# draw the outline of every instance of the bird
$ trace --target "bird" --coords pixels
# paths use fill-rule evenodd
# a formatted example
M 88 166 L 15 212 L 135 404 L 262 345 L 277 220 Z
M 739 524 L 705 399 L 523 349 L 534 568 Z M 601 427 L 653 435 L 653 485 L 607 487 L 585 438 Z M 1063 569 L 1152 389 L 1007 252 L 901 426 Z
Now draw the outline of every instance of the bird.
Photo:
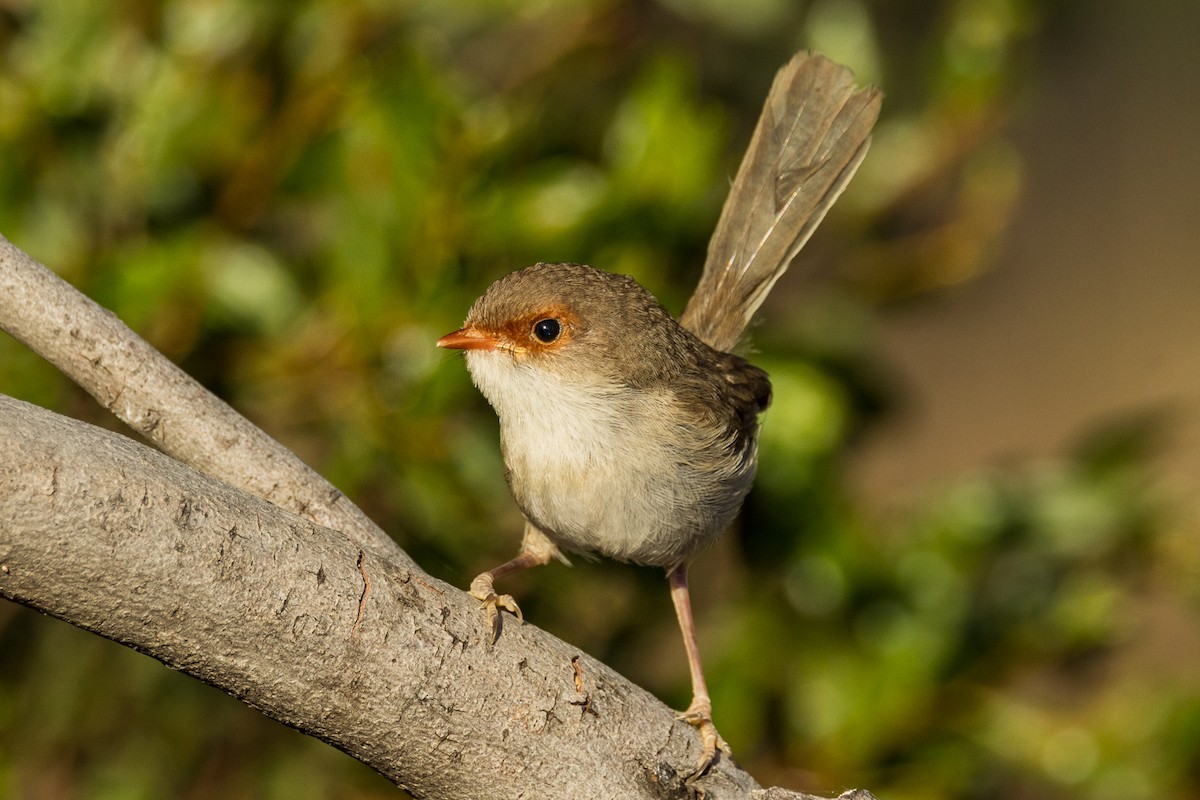
M 580 552 L 665 570 L 689 665 L 693 700 L 678 717 L 699 729 L 701 752 L 690 779 L 702 777 L 730 749 L 715 727 L 691 610 L 688 565 L 697 553 L 715 541 L 735 519 L 756 475 L 759 420 L 773 398 L 768 374 L 734 352 L 757 309 L 853 176 L 866 153 L 882 99 L 878 88 L 857 88 L 852 71 L 818 54 L 800 51 L 777 73 L 709 244 L 700 280 L 678 321 L 635 279 L 576 263 L 538 263 L 510 273 L 492 283 L 469 309 L 462 327 L 436 340 L 439 347 L 463 351 L 472 381 L 497 413 L 506 480 L 526 522 L 517 557 L 475 577 L 468 591 L 486 607 L 491 642 L 500 635 L 502 610 L 524 619 L 515 598 L 495 591 L 496 580 Z

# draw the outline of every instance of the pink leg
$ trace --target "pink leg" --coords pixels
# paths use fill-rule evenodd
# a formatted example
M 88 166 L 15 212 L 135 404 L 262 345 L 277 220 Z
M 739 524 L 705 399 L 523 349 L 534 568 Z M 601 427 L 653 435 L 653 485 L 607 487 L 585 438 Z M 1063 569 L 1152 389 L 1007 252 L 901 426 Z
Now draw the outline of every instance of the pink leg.
M 501 627 L 500 608 L 516 615 L 519 621 L 523 621 L 523 615 L 514 598 L 509 594 L 497 595 L 494 590 L 494 581 L 528 568 L 546 564 L 553 558 L 566 560 L 552 541 L 527 521 L 525 533 L 519 553 L 516 557 L 493 569 L 476 576 L 471 582 L 469 593 L 487 608 L 489 626 L 492 633 L 492 644 L 498 638 Z
M 688 659 L 693 689 L 693 699 L 688 709 L 678 716 L 698 728 L 702 741 L 702 751 L 699 763 L 692 777 L 700 777 L 715 763 L 718 751 L 729 753 L 729 747 L 717 732 L 712 719 L 712 707 L 703 673 L 692 614 L 687 579 L 687 565 L 683 564 L 668 572 L 668 580 Z

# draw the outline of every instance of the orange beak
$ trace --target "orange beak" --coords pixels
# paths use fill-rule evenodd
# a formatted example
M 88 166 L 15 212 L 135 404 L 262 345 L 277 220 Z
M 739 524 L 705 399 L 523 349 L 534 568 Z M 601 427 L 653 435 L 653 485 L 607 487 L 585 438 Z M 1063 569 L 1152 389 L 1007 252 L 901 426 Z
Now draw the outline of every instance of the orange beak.
M 436 343 L 438 347 L 462 350 L 495 350 L 500 343 L 494 336 L 484 333 L 473 327 L 465 327 L 439 338 Z

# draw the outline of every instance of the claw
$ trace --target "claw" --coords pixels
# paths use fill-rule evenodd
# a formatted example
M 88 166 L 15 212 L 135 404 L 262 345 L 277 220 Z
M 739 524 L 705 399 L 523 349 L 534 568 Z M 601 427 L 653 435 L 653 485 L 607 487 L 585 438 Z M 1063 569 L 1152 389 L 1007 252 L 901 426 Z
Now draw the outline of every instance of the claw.
M 469 592 L 472 596 L 479 600 L 487 610 L 488 624 L 492 634 L 490 643 L 495 643 L 499 636 L 502 626 L 500 609 L 504 609 L 517 617 L 518 621 L 523 623 L 523 615 L 514 598 L 509 594 L 498 595 L 494 592 L 492 575 L 485 573 L 476 577 L 472 582 Z
M 728 744 L 718 733 L 711 717 L 711 702 L 706 699 L 695 698 L 687 710 L 677 714 L 677 718 L 697 728 L 701 738 L 702 750 L 696 767 L 685 780 L 686 784 L 691 784 L 703 777 L 719 759 L 719 754 L 730 756 L 731 750 Z

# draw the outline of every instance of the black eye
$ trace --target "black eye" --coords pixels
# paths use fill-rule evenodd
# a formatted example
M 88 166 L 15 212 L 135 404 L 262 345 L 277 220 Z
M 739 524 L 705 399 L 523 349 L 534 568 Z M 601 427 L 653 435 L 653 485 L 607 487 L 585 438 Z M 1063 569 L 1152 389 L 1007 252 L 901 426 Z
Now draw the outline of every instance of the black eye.
M 558 320 L 551 318 L 546 318 L 536 322 L 533 327 L 533 335 L 543 343 L 549 343 L 553 342 L 560 336 L 561 330 L 561 325 Z

